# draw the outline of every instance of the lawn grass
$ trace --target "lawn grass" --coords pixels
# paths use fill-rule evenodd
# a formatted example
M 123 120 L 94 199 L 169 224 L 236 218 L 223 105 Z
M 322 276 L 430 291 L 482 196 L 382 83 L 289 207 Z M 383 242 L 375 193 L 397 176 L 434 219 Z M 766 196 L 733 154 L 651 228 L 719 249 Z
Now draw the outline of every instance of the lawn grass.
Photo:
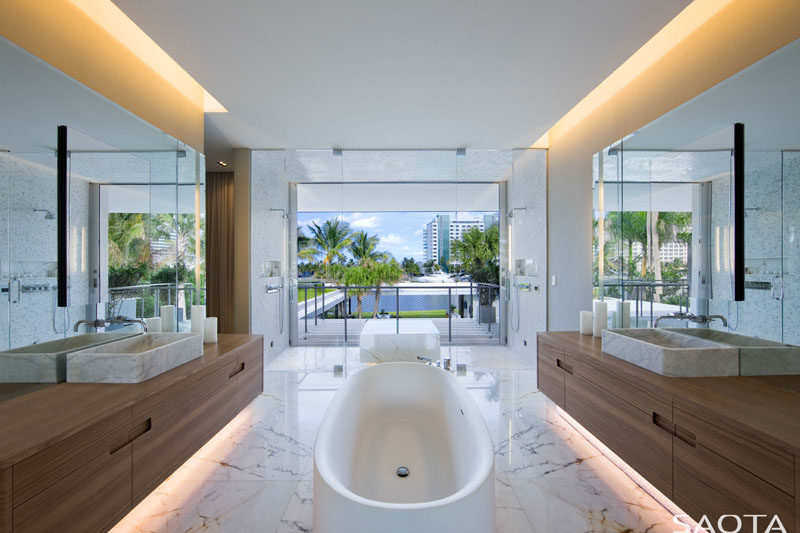
M 305 301 L 306 297 L 306 291 L 308 296 L 309 300 L 314 300 L 314 291 L 311 287 L 307 290 L 302 288 L 298 288 L 298 297 L 297 301 L 301 302 Z M 329 293 L 338 290 L 333 288 L 326 288 L 324 292 Z M 321 296 L 323 291 L 319 287 L 316 292 L 317 297 Z

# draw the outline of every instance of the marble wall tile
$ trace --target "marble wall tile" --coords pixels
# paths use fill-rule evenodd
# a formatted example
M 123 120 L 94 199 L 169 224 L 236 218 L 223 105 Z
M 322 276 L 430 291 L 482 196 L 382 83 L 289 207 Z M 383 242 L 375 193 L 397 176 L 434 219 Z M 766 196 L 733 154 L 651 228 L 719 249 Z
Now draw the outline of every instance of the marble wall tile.
M 288 236 L 291 220 L 283 218 L 282 213 L 269 209 L 280 209 L 289 210 L 289 187 L 286 175 L 284 151 L 278 150 L 252 151 L 251 184 L 251 329 L 252 333 L 264 335 L 266 362 L 270 361 L 288 346 L 290 309 L 288 304 L 289 278 Z M 281 261 L 281 278 L 262 278 L 264 261 Z M 284 291 L 266 293 L 266 284 L 276 285 L 283 283 Z M 283 298 L 283 327 L 281 331 L 280 302 Z
M 51 290 L 22 292 L 19 303 L 10 304 L 6 300 L 0 309 L 0 349 L 13 348 L 56 339 L 73 334 L 71 327 L 75 321 L 85 318 L 89 292 L 89 268 L 88 217 L 90 184 L 82 179 L 71 180 L 70 202 L 71 214 L 69 233 L 70 239 L 70 288 L 71 306 L 66 310 L 56 308 L 57 220 L 44 218 L 46 214 L 32 209 L 45 209 L 57 214 L 55 158 L 51 153 L 34 154 L 3 154 L 0 168 L 5 169 L 6 179 L 0 179 L 0 190 L 4 187 L 6 203 L 0 206 L 0 261 L 4 272 L 3 278 L 13 277 L 21 280 L 22 286 L 46 286 Z
M 508 208 L 526 208 L 515 212 L 511 223 L 509 265 L 513 280 L 529 283 L 539 287 L 539 291 L 517 291 L 512 287 L 508 307 L 508 344 L 513 348 L 516 355 L 535 368 L 536 354 L 536 332 L 547 329 L 547 183 L 547 152 L 543 150 L 514 150 L 513 175 L 508 187 Z M 538 276 L 515 279 L 513 275 L 516 259 L 534 259 Z

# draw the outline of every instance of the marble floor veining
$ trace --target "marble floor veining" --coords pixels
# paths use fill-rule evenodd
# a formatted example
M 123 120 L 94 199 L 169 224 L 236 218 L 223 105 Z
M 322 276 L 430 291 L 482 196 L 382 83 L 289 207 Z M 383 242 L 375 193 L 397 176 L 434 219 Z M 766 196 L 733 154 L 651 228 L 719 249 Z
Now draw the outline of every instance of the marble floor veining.
M 166 532 L 211 531 L 312 532 L 312 457 L 316 432 L 328 403 L 347 376 L 361 368 L 357 348 L 289 348 L 265 366 L 264 391 L 259 397 L 121 521 L 112 532 Z M 537 390 L 535 364 L 519 359 L 506 347 L 445 346 L 441 350 L 456 363 L 467 363 L 467 373 L 457 376 L 474 398 L 486 420 L 494 442 L 496 467 L 496 531 L 506 533 L 648 532 L 663 533 L 682 530 L 672 522 L 672 514 L 638 486 L 562 418 L 553 403 Z M 333 364 L 344 366 L 342 374 L 332 372 Z

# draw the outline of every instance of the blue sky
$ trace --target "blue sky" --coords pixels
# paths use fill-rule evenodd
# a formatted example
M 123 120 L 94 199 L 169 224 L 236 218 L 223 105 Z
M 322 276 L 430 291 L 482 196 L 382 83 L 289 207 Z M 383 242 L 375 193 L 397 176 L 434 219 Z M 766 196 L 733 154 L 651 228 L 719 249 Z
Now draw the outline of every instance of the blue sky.
M 349 212 L 345 213 L 323 212 L 299 212 L 298 217 L 298 225 L 302 227 L 305 234 L 310 235 L 307 225 L 314 221 L 321 225 L 325 220 L 341 217 L 349 223 L 352 230 L 357 231 L 362 230 L 371 235 L 377 235 L 380 239 L 379 250 L 390 252 L 399 262 L 405 257 L 411 257 L 420 262 L 424 261 L 423 240 L 423 228 L 438 214 L 449 214 L 453 219 L 454 213 L 442 212 Z M 459 213 L 459 218 L 472 218 L 481 217 L 485 214 L 493 214 L 488 212 L 472 212 L 468 213 Z

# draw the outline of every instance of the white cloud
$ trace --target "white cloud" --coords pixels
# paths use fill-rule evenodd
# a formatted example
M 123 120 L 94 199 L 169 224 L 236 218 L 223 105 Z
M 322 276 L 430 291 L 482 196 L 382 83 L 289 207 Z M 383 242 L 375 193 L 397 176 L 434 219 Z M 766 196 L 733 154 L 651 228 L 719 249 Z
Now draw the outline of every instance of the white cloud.
M 404 243 L 403 238 L 396 234 L 389 234 L 380 238 L 380 243 L 385 246 L 390 245 L 398 245 Z
M 417 257 L 417 256 L 421 257 L 425 255 L 423 251 L 416 251 L 411 253 L 412 256 Z
M 415 236 L 421 236 L 423 233 L 423 229 L 417 229 L 414 233 Z
M 380 218 L 375 216 L 367 217 L 355 219 L 350 222 L 351 227 L 355 229 L 367 229 L 374 228 L 378 227 L 380 222 Z

